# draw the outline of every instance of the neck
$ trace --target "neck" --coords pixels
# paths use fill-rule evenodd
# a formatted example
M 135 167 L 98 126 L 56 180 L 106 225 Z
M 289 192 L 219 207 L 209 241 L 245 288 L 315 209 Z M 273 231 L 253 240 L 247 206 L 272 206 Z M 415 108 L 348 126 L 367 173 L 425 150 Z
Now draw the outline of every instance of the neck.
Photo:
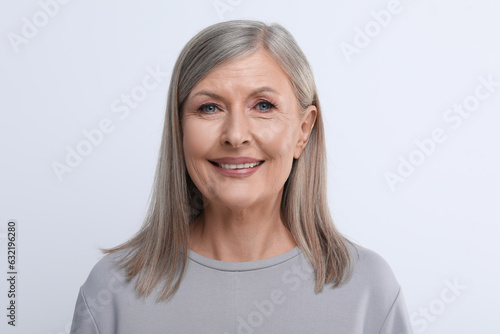
M 189 248 L 198 254 L 221 261 L 232 262 L 241 262 L 254 261 L 280 255 L 292 249 L 297 245 L 288 229 L 284 226 L 280 214 L 280 200 L 276 202 L 237 210 L 209 205 L 205 208 L 203 212 L 191 225 Z

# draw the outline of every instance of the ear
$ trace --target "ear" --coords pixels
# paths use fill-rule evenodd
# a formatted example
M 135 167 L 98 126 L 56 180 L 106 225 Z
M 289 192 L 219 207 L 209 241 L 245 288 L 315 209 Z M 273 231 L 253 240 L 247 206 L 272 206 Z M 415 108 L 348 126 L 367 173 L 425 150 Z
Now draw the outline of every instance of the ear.
M 304 113 L 300 122 L 300 128 L 298 141 L 295 148 L 294 154 L 294 158 L 297 159 L 299 158 L 307 144 L 310 134 L 314 126 L 316 119 L 317 113 L 317 109 L 315 105 L 310 105 Z

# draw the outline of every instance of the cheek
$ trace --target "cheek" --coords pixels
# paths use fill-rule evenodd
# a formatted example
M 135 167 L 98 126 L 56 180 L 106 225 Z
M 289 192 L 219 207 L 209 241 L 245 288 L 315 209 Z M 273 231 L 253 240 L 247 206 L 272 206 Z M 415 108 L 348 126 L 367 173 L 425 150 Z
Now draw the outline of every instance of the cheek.
M 268 172 L 266 184 L 268 185 L 269 189 L 279 189 L 283 186 L 291 171 L 293 161 L 293 157 L 295 145 L 294 140 L 294 128 L 295 124 L 293 122 L 281 120 L 273 120 L 265 126 L 262 126 L 259 130 L 259 137 L 260 145 L 269 159 Z
M 207 135 L 197 126 L 196 122 L 187 121 L 183 125 L 183 150 L 186 167 L 189 175 L 198 188 L 200 187 L 200 182 L 204 182 L 205 177 L 202 168 L 201 170 L 202 163 L 201 159 L 205 156 L 208 150 L 207 143 L 202 139 Z
M 183 149 L 187 172 L 197 188 L 201 191 L 204 196 L 207 196 L 206 189 L 211 183 L 208 177 L 206 169 L 207 166 L 203 164 L 210 149 L 210 145 L 207 139 L 211 135 L 206 126 L 202 126 L 195 120 L 187 120 L 182 124 L 183 134 Z
M 203 126 L 194 120 L 189 120 L 184 122 L 183 127 L 183 147 L 186 160 L 199 158 L 207 153 L 213 140 L 213 133 L 210 131 L 210 127 Z
M 186 119 L 182 125 L 183 133 L 183 148 L 187 171 L 192 180 L 200 191 L 207 197 L 216 193 L 214 176 L 209 173 L 210 169 L 212 168 L 207 160 L 219 141 L 218 129 L 216 124 L 209 124 L 205 121 L 200 121 L 196 119 Z
M 290 156 L 290 160 L 292 159 L 294 147 L 295 147 L 294 134 L 294 128 L 295 124 L 292 120 L 277 118 L 261 124 L 256 132 L 256 136 L 261 144 L 261 147 L 265 150 L 267 155 L 272 159 L 281 159 Z

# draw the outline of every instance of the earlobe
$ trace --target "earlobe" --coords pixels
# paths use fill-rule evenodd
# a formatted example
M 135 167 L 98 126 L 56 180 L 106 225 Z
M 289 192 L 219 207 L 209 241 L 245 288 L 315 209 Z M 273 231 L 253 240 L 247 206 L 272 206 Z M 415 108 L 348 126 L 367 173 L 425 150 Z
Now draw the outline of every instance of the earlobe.
M 317 109 L 315 105 L 310 105 L 306 110 L 303 117 L 300 128 L 301 129 L 300 134 L 299 140 L 297 143 L 294 154 L 294 158 L 297 159 L 299 158 L 307 144 L 308 140 L 316 121 Z

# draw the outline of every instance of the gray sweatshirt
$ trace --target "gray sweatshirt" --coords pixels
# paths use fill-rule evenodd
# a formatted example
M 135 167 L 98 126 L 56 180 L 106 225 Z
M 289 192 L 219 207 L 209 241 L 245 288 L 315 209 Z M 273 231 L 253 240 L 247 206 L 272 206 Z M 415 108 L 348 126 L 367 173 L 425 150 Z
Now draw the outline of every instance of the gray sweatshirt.
M 350 280 L 336 289 L 327 284 L 319 294 L 314 292 L 314 278 L 312 266 L 298 247 L 276 257 L 250 262 L 226 262 L 210 259 L 190 250 L 187 268 L 179 289 L 170 301 L 155 303 L 157 288 L 154 294 L 146 298 L 137 296 L 133 288 L 134 280 L 127 282 L 122 271 L 116 267 L 117 254 L 106 255 L 93 268 L 88 278 L 79 291 L 71 330 L 71 334 L 149 334 L 182 333 L 239 334 L 276 333 L 291 334 L 295 333 L 374 334 L 401 334 L 412 333 L 402 291 L 390 267 L 379 254 L 355 244 L 353 274 Z

